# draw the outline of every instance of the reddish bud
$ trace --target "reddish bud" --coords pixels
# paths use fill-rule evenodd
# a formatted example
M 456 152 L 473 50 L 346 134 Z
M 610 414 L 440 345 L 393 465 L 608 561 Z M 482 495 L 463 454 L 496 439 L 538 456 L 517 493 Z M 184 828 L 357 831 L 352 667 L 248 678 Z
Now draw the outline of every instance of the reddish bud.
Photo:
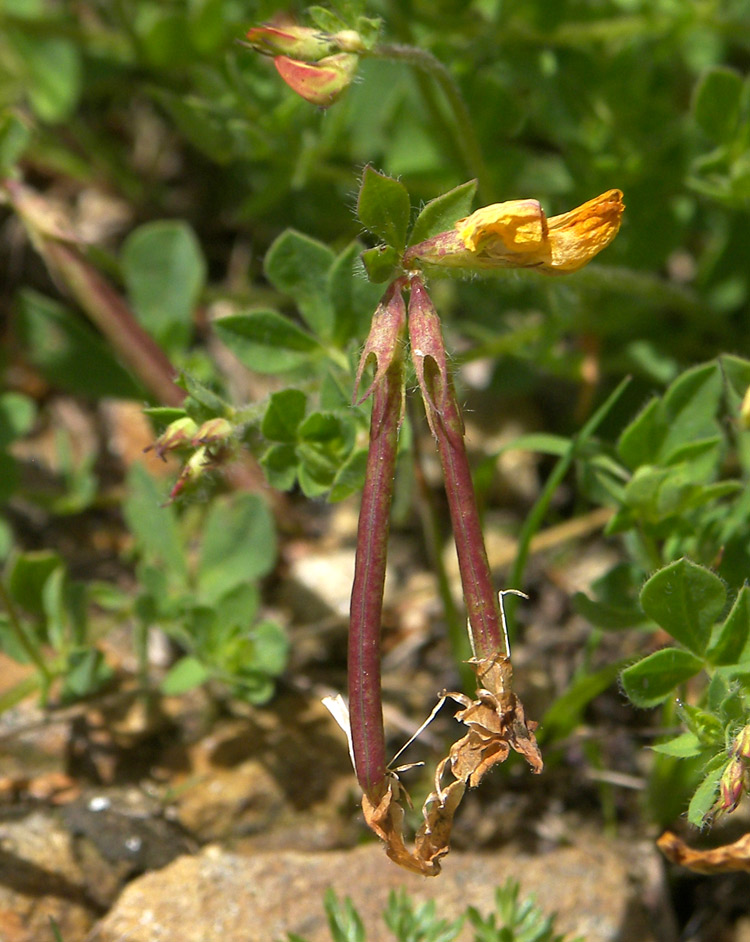
M 280 75 L 289 87 L 306 100 L 321 107 L 327 107 L 333 104 L 350 85 L 355 75 L 358 63 L 358 55 L 346 53 L 339 53 L 319 60 L 315 64 L 294 59 L 281 55 L 275 58 L 274 63 Z
M 737 808 L 744 791 L 745 767 L 743 761 L 736 756 L 728 764 L 720 780 L 720 796 L 717 811 L 731 813 Z

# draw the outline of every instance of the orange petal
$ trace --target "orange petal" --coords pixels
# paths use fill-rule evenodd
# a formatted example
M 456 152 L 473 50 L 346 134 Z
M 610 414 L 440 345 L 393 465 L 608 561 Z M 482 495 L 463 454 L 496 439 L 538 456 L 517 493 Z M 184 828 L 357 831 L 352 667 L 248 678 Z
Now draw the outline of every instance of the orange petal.
M 550 266 L 554 271 L 569 272 L 578 270 L 612 242 L 619 230 L 624 207 L 622 191 L 612 189 L 568 212 L 548 219 L 549 243 L 551 253 Z

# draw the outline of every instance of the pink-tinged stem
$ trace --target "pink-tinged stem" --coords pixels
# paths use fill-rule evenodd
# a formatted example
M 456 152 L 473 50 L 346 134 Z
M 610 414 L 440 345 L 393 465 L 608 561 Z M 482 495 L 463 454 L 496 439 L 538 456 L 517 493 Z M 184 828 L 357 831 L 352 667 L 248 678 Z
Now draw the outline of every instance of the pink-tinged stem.
M 174 383 L 177 372 L 164 352 L 137 320 L 128 306 L 107 280 L 98 272 L 77 247 L 75 237 L 47 200 L 16 180 L 0 180 L 0 196 L 6 197 L 24 224 L 32 243 L 44 260 L 53 278 L 61 281 L 75 300 L 108 340 L 119 356 L 157 401 L 169 406 L 181 406 L 186 393 Z
M 449 368 L 439 318 L 421 280 L 415 277 L 411 282 L 411 295 L 409 307 L 409 331 L 412 355 L 423 396 L 428 422 L 437 441 L 452 524 L 469 624 L 475 656 L 479 658 L 508 653 L 504 634 L 497 592 L 494 587 L 484 542 L 464 438 L 464 427 Z
M 385 742 L 381 696 L 380 637 L 390 512 L 398 444 L 398 432 L 403 412 L 404 374 L 400 338 L 405 318 L 404 304 L 399 284 L 393 284 L 374 317 L 372 331 L 363 358 L 377 357 L 376 378 L 372 386 L 373 404 L 365 482 L 359 516 L 355 570 L 351 599 L 348 660 L 349 712 L 356 774 L 363 791 L 370 796 L 378 795 L 386 776 Z M 383 326 L 388 327 L 383 338 Z
M 101 331 L 134 374 L 158 402 L 178 408 L 187 394 L 173 382 L 177 372 L 162 349 L 140 325 L 127 305 L 107 281 L 83 257 L 77 250 L 63 243 L 48 240 L 39 249 L 50 268 L 59 274 L 76 300 Z

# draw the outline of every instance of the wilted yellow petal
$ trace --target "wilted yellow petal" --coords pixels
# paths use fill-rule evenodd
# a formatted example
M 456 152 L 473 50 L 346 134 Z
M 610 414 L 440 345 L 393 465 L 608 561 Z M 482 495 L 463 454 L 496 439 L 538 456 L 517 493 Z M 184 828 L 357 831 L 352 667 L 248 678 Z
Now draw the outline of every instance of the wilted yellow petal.
M 407 264 L 415 261 L 423 265 L 476 271 L 491 269 L 532 267 L 549 274 L 572 272 L 582 267 L 611 242 L 618 232 L 624 207 L 621 191 L 613 189 L 564 214 L 547 219 L 538 201 L 532 199 L 508 201 L 484 207 L 456 223 L 454 228 L 410 248 L 405 259 Z
M 543 245 L 546 235 L 546 222 L 544 214 L 538 201 L 529 199 L 509 201 L 490 205 L 476 211 L 468 217 L 457 222 L 456 227 L 466 247 L 473 252 L 482 251 L 492 253 L 493 249 L 500 250 L 497 254 L 507 257 L 509 250 L 513 252 L 538 252 Z
M 613 189 L 564 214 L 547 219 L 549 244 L 551 253 L 550 265 L 555 271 L 570 272 L 579 269 L 612 242 L 619 229 L 624 206 L 620 189 Z

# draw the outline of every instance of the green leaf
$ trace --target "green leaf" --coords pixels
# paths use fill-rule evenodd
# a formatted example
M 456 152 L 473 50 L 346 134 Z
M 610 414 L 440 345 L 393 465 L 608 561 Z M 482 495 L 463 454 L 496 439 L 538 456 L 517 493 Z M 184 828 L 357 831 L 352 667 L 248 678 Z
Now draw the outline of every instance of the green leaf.
M 715 143 L 723 143 L 731 141 L 735 134 L 740 114 L 743 80 L 739 72 L 724 66 L 714 66 L 703 75 L 695 88 L 692 105 L 693 117 L 703 132 Z
M 727 764 L 726 756 L 722 753 L 709 763 L 706 767 L 707 774 L 695 792 L 689 804 L 687 817 L 689 822 L 699 828 L 703 826 L 718 797 L 719 783 Z
M 304 418 L 306 410 L 306 395 L 300 390 L 290 388 L 272 394 L 262 421 L 261 430 L 264 437 L 271 441 L 285 443 L 294 443 L 297 439 L 298 427 Z
M 24 120 L 20 115 L 5 109 L 0 116 L 0 179 L 9 176 L 18 162 L 22 157 L 29 144 L 31 137 L 31 132 L 28 121 Z
M 375 170 L 371 166 L 367 166 L 364 171 L 357 202 L 357 214 L 360 221 L 365 228 L 399 252 L 404 250 L 411 209 L 408 191 L 402 183 Z
M 361 490 L 364 484 L 367 461 L 367 450 L 361 449 L 352 453 L 336 474 L 328 498 L 331 503 L 340 501 Z
M 19 682 L 4 689 L 0 694 L 0 715 L 16 706 L 32 693 L 35 693 L 41 685 L 42 679 L 40 673 L 35 673 L 28 676 Z
M 127 496 L 122 507 L 125 519 L 139 546 L 139 550 L 146 560 L 162 567 L 166 572 L 169 584 L 183 588 L 187 582 L 187 566 L 174 512 L 171 506 L 164 506 L 165 497 L 155 481 L 142 465 L 133 464 L 127 479 Z
M 417 217 L 409 237 L 409 244 L 413 245 L 426 240 L 442 232 L 452 229 L 457 220 L 466 216 L 470 213 L 477 187 L 477 180 L 472 180 L 458 186 L 427 203 Z
M 224 636 L 228 636 L 240 629 L 244 632 L 254 622 L 259 604 L 260 592 L 257 583 L 244 581 L 221 596 L 213 605 L 214 620 L 209 644 L 218 638 L 220 645 Z
M 399 262 L 399 252 L 390 246 L 381 245 L 365 251 L 361 255 L 361 259 L 370 281 L 377 285 L 392 280 Z
M 704 746 L 715 746 L 724 742 L 724 733 L 722 724 L 713 712 L 684 702 L 678 707 L 678 714 L 689 731 L 695 735 Z
M 296 303 L 302 316 L 315 334 L 322 338 L 329 339 L 333 333 L 334 316 L 328 293 L 328 275 L 335 258 L 333 251 L 322 243 L 289 228 L 273 242 L 266 255 L 264 266 L 267 277 L 279 291 L 290 296 Z
M 618 441 L 617 450 L 624 463 L 633 471 L 643 465 L 655 463 L 663 438 L 664 432 L 660 417 L 660 400 L 654 397 L 642 410 L 638 415 L 623 431 Z
M 703 746 L 697 736 L 691 732 L 685 732 L 671 740 L 663 743 L 657 744 L 651 747 L 653 751 L 665 755 L 680 758 L 687 758 L 699 755 L 703 750 Z
M 193 231 L 187 223 L 180 221 L 156 221 L 141 226 L 128 236 L 123 247 L 121 259 L 123 275 L 132 304 L 139 319 L 144 326 L 168 352 L 179 352 L 185 349 L 192 334 L 194 310 L 204 286 L 206 275 L 206 263 L 199 243 Z
M 661 410 L 665 429 L 665 433 L 660 450 L 660 458 L 664 461 L 669 461 L 673 453 L 685 445 L 716 435 L 719 430 L 716 421 L 722 393 L 722 379 L 717 361 L 713 361 L 707 364 L 695 367 L 682 373 L 670 386 L 663 397 Z
M 160 688 L 163 694 L 167 696 L 178 696 L 198 687 L 211 678 L 211 671 L 199 660 L 192 656 L 185 656 L 176 662 L 170 669 L 161 681 Z
M 278 373 L 290 371 L 310 361 L 311 357 L 324 352 L 315 338 L 286 317 L 272 310 L 265 310 L 225 317 L 215 322 L 214 329 L 219 337 L 246 367 L 261 373 Z
M 207 516 L 204 527 L 197 581 L 199 599 L 203 604 L 212 605 L 224 594 L 243 582 L 253 580 L 268 573 L 273 567 L 276 557 L 276 536 L 272 517 L 264 500 L 258 494 L 241 494 L 214 502 Z
M 252 629 L 251 636 L 253 643 L 253 658 L 251 667 L 259 672 L 275 677 L 280 675 L 286 667 L 289 650 L 289 640 L 283 628 L 274 622 L 265 621 L 258 624 Z
M 64 681 L 61 693 L 61 702 L 67 703 L 77 700 L 95 693 L 101 689 L 110 681 L 114 674 L 112 668 L 107 664 L 101 651 L 95 648 L 73 650 L 69 656 L 64 676 Z
M 98 399 L 110 396 L 131 399 L 143 399 L 142 389 L 116 360 L 105 342 L 83 321 L 69 309 L 31 290 L 21 290 L 18 300 L 18 317 L 16 321 L 19 336 L 29 359 L 54 386 L 72 393 Z
M 732 608 L 723 624 L 716 626 L 706 653 L 707 660 L 713 665 L 745 664 L 750 662 L 750 588 L 745 584 L 740 590 Z
M 234 112 L 232 123 L 227 120 L 230 116 L 227 110 L 218 108 L 215 100 L 206 99 L 194 94 L 187 96 L 183 93 L 176 93 L 155 86 L 151 93 L 153 97 L 171 118 L 179 131 L 198 151 L 206 155 L 217 164 L 225 164 L 237 156 L 238 152 L 244 149 L 242 136 L 238 131 L 238 125 L 241 121 Z
M 730 392 L 730 407 L 734 410 L 738 409 L 750 385 L 750 360 L 729 354 L 724 354 L 719 357 L 720 365 Z
M 61 557 L 53 550 L 42 550 L 23 553 L 13 560 L 8 575 L 8 592 L 15 603 L 30 614 L 41 616 L 44 611 L 43 590 L 45 584 L 52 573 L 63 566 Z
M 189 397 L 185 402 L 184 411 L 199 424 L 210 418 L 219 417 L 225 417 L 231 414 L 231 407 L 214 391 L 191 374 L 186 372 L 181 375 L 179 383 L 188 393 Z
M 33 400 L 22 394 L 14 392 L 8 392 L 0 395 L 0 448 L 5 448 L 12 441 L 26 434 L 32 428 L 36 415 L 36 408 Z
M 56 123 L 65 121 L 72 113 L 78 101 L 82 84 L 82 73 L 80 57 L 76 44 L 65 38 L 54 36 L 46 36 L 37 32 L 33 34 L 9 29 L 3 31 L 23 63 L 23 84 L 33 111 L 43 122 Z
M 684 558 L 655 573 L 646 583 L 641 591 L 640 600 L 645 613 L 687 648 L 700 656 L 705 653 L 710 639 L 712 626 L 720 614 L 726 602 L 726 590 L 720 578 L 710 571 Z
M 575 610 L 592 624 L 605 630 L 620 630 L 637 626 L 644 621 L 643 613 L 638 606 L 633 604 L 621 606 L 590 598 L 580 591 L 573 596 L 573 606 Z
M 290 490 L 294 485 L 297 478 L 298 458 L 294 446 L 288 444 L 272 445 L 260 459 L 260 463 L 264 470 L 270 486 L 281 491 Z
M 627 668 L 622 672 L 621 679 L 625 693 L 635 706 L 643 708 L 653 707 L 665 701 L 673 692 L 677 686 L 696 674 L 703 668 L 703 662 L 692 654 L 680 649 L 668 647 L 656 652 Z
M 339 254 L 330 269 L 328 277 L 328 292 L 334 310 L 335 324 L 333 333 L 334 339 L 342 347 L 352 338 L 360 338 L 366 334 L 373 314 L 381 297 L 382 289 L 368 278 L 360 256 L 362 248 L 360 243 L 355 241 Z

